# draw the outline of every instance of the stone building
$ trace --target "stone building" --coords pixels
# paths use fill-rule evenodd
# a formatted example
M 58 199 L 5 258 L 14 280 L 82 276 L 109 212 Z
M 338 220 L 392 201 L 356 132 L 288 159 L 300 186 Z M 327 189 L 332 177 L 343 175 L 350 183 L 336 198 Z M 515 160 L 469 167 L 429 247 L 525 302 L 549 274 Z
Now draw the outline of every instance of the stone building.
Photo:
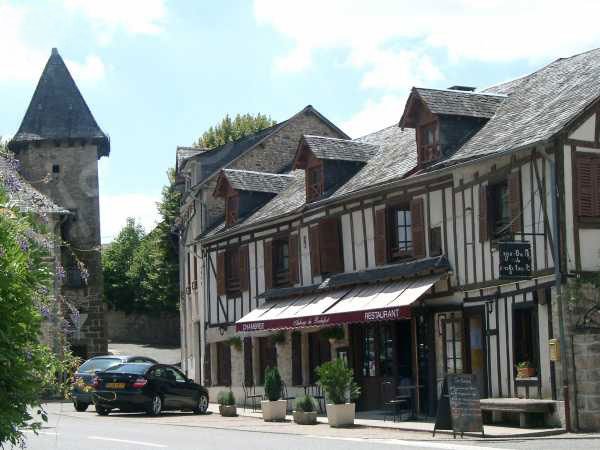
M 59 234 L 62 241 L 61 260 L 67 276 L 60 287 L 61 295 L 79 311 L 78 329 L 73 335 L 71 345 L 74 353 L 85 358 L 94 355 L 108 352 L 105 328 L 104 304 L 102 299 L 103 283 L 101 266 L 98 167 L 98 160 L 110 153 L 110 142 L 108 137 L 99 127 L 57 50 L 53 49 L 17 133 L 9 142 L 9 148 L 20 162 L 20 173 L 30 185 L 66 212 L 60 219 Z

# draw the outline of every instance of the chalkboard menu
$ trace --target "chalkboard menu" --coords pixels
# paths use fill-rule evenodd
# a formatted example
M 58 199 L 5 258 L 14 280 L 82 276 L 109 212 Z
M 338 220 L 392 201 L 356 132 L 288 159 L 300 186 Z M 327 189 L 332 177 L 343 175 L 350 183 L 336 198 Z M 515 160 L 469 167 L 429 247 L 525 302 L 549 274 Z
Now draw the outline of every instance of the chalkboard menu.
M 481 432 L 483 435 L 483 426 L 481 409 L 480 404 L 480 393 L 474 375 L 470 374 L 450 374 L 445 377 L 441 396 L 438 405 L 438 411 L 434 428 L 434 436 L 436 430 L 452 430 L 456 433 L 473 432 Z
M 501 279 L 528 278 L 531 274 L 531 244 L 528 242 L 501 242 L 498 244 L 499 248 L 499 273 Z

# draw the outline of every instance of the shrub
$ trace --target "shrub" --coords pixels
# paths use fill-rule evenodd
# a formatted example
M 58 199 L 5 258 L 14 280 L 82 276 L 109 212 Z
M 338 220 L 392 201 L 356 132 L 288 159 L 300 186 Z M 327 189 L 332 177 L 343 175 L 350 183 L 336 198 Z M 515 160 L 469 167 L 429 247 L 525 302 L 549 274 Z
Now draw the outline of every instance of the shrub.
M 284 331 L 280 330 L 275 333 L 276 334 L 271 335 L 271 340 L 273 344 L 279 344 L 281 345 L 285 343 L 286 339 L 286 335 Z
M 332 327 L 325 328 L 321 331 L 321 335 L 326 339 L 331 340 L 337 340 L 335 341 L 343 340 L 345 337 L 345 332 L 343 327 L 339 326 L 336 326 Z
M 219 405 L 228 406 L 232 406 L 236 404 L 235 397 L 232 391 L 230 390 L 228 391 L 220 391 L 217 396 L 217 400 Z
M 233 336 L 227 340 L 230 346 L 231 347 L 238 351 L 241 351 L 242 347 L 242 340 L 240 336 Z
M 282 383 L 278 370 L 275 366 L 274 368 L 267 368 L 265 372 L 265 376 L 264 389 L 266 397 L 270 401 L 275 401 L 280 399 L 281 395 Z
M 327 362 L 316 368 L 319 385 L 323 388 L 329 400 L 334 404 L 342 404 L 356 399 L 360 394 L 360 388 L 354 380 L 353 370 L 347 367 L 343 360 L 339 359 L 333 361 Z
M 311 412 L 315 411 L 315 406 L 314 399 L 309 395 L 304 395 L 296 399 L 295 406 L 296 411 L 303 412 Z

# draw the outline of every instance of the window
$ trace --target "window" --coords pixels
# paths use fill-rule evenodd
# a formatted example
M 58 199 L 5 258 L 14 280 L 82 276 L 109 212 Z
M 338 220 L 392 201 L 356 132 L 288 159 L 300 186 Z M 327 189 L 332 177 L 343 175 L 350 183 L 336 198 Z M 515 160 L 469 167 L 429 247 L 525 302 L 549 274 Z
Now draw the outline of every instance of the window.
M 229 344 L 226 342 L 219 342 L 216 344 L 217 350 L 217 384 L 223 386 L 231 386 L 231 353 Z
M 503 180 L 503 181 L 489 186 L 489 199 L 491 226 L 492 234 L 494 239 L 498 239 L 509 238 L 511 233 L 511 215 L 509 203 L 509 192 L 507 180 Z
M 379 332 L 379 359 L 380 375 L 386 377 L 393 377 L 393 339 L 392 324 L 381 324 Z
M 227 197 L 226 202 L 226 225 L 230 226 L 236 223 L 238 219 L 239 207 L 239 195 L 235 194 L 236 195 L 231 195 Z
M 363 343 L 363 362 L 362 373 L 364 377 L 376 377 L 376 335 L 374 326 L 371 325 L 366 327 L 365 333 L 365 337 Z
M 391 210 L 392 233 L 391 250 L 392 259 L 398 259 L 412 256 L 412 228 L 411 211 L 407 208 L 397 208 Z
M 517 306 L 513 309 L 513 324 L 514 356 L 514 365 L 524 362 L 530 363 L 530 367 L 537 367 L 537 361 L 538 361 L 536 349 L 537 345 L 537 322 L 534 310 L 534 304 L 529 305 Z
M 584 218 L 600 218 L 600 156 L 591 155 L 577 155 L 576 160 L 576 185 L 577 197 L 576 204 L 578 216 Z
M 287 239 L 275 240 L 273 248 L 274 252 L 273 256 L 274 258 L 275 286 L 284 286 L 289 284 L 289 242 Z
M 331 359 L 331 347 L 328 339 L 324 337 L 322 333 L 318 332 L 313 332 L 308 335 L 309 351 L 309 384 L 313 384 L 317 382 L 316 372 L 316 368 L 325 362 L 330 361 Z
M 445 373 L 462 373 L 463 369 L 462 347 L 463 343 L 463 325 L 462 318 L 454 318 L 452 313 L 449 318 L 441 318 L 443 333 L 444 357 L 444 367 Z
M 53 174 L 57 174 L 60 173 L 60 166 L 58 164 L 54 164 L 52 167 L 52 172 Z
M 429 238 L 430 256 L 438 256 L 442 254 L 442 233 L 441 226 L 430 228 Z
M 437 121 L 420 127 L 418 136 L 419 140 L 419 150 L 418 155 L 419 163 L 425 163 L 436 160 L 439 156 L 438 147 L 438 126 Z
M 259 344 L 259 384 L 264 384 L 264 378 L 267 367 L 272 368 L 277 367 L 277 353 L 275 345 L 270 337 L 261 337 L 258 338 Z
M 240 258 L 239 248 L 234 248 L 226 251 L 225 256 L 225 264 L 226 284 L 226 288 L 227 294 L 238 294 L 240 291 Z
M 307 168 L 306 173 L 306 187 L 307 191 L 306 193 L 307 201 L 312 201 L 318 199 L 322 194 L 324 190 L 323 169 L 322 165 L 320 163 L 319 165 Z

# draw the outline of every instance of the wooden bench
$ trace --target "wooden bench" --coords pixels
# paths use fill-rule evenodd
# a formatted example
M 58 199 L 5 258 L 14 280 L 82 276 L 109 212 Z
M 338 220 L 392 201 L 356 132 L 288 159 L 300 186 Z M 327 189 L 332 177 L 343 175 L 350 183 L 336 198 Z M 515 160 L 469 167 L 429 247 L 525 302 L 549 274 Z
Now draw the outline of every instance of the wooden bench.
M 534 399 L 504 398 L 489 398 L 480 400 L 482 411 L 490 411 L 492 414 L 492 424 L 501 421 L 504 413 L 519 414 L 519 423 L 520 427 L 524 428 L 532 426 L 531 416 L 543 414 L 544 420 L 544 424 L 548 423 L 549 416 L 555 412 L 557 402 L 552 400 Z

